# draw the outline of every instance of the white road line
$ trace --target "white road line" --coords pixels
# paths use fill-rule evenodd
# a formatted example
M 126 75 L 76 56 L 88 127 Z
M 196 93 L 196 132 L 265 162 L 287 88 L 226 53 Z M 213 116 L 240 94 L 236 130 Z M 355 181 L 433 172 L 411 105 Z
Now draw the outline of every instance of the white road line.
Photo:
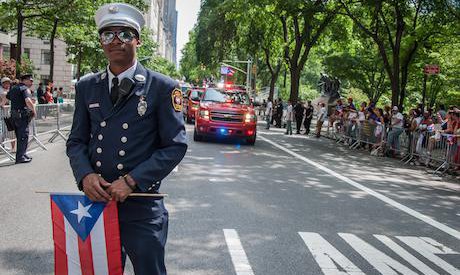
M 245 252 L 240 241 L 237 231 L 233 229 L 223 229 L 224 234 L 228 249 L 231 256 L 235 271 L 237 275 L 254 275 L 253 271 L 250 265 Z
M 313 256 L 313 257 L 325 275 L 337 275 L 341 274 L 360 275 L 366 274 L 363 272 L 356 266 L 345 256 L 319 234 L 311 232 L 299 232 L 299 234 L 303 240 Z
M 444 255 L 449 254 L 459 254 L 459 253 L 445 246 L 430 238 L 422 237 L 423 238 L 413 237 L 398 237 L 397 238 L 435 264 L 450 274 L 455 275 L 460 275 L 460 270 L 451 265 L 439 257 L 434 254 Z
M 345 233 L 339 233 L 339 236 L 343 239 L 355 250 L 365 259 L 377 270 L 384 275 L 396 275 L 400 274 L 409 275 L 418 275 L 418 274 L 402 264 L 390 257 L 385 254 L 374 247 L 353 234 Z
M 407 251 L 395 242 L 388 237 L 383 235 L 375 235 L 373 236 L 379 240 L 396 253 L 402 258 L 420 271 L 425 275 L 440 275 L 429 267 Z
M 414 210 L 387 197 L 346 177 L 324 166 L 290 150 L 260 135 L 258 138 L 291 155 L 321 170 L 351 185 L 365 192 L 398 209 L 428 224 L 460 240 L 460 232 L 455 229 L 437 221 L 430 217 Z

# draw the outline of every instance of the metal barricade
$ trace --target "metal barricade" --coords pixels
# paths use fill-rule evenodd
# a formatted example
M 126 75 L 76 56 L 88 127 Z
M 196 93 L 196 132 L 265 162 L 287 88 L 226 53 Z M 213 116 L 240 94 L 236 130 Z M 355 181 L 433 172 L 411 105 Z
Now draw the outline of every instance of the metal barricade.
M 14 131 L 8 131 L 7 127 L 4 121 L 4 118 L 10 116 L 10 106 L 6 106 L 0 107 L 0 120 L 1 118 L 0 125 L 0 150 L 7 155 L 9 159 L 14 160 L 15 160 L 13 149 L 15 148 L 16 139 Z M 10 148 L 7 148 L 7 144 L 10 144 Z
M 39 104 L 35 106 L 36 112 L 36 116 L 34 117 L 29 125 L 30 128 L 29 133 L 29 143 L 34 142 L 38 144 L 42 149 L 47 150 L 46 146 L 40 141 L 39 137 L 45 135 L 52 135 L 48 142 L 53 142 L 58 137 L 60 137 L 66 141 L 73 121 L 74 103 L 70 103 L 46 104 Z M 11 148 L 7 148 L 7 144 L 16 142 L 14 131 L 7 131 L 7 129 L 3 118 L 9 116 L 10 110 L 9 106 L 0 107 L 0 151 L 7 155 L 14 162 L 15 158 Z

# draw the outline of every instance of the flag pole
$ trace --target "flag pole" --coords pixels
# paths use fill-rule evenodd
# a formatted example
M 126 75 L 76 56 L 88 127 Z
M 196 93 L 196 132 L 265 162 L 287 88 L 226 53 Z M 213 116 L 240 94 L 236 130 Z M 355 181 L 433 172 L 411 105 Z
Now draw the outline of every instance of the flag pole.
M 127 196 L 129 197 L 144 197 L 159 198 L 163 198 L 168 196 L 168 194 L 162 193 L 154 193 L 156 194 L 150 193 L 132 193 Z M 59 192 L 41 191 L 35 191 L 36 194 L 60 194 L 79 195 L 84 195 L 84 193 L 82 192 Z

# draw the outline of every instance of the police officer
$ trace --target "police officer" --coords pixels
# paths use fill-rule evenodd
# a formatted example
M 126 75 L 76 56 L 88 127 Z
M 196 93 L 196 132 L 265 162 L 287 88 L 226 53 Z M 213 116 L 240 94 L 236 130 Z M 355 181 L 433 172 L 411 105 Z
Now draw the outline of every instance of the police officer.
M 16 164 L 29 162 L 33 159 L 26 154 L 27 150 L 29 133 L 29 124 L 31 120 L 36 114 L 31 91 L 30 89 L 33 84 L 33 79 L 31 74 L 26 74 L 20 77 L 20 83 L 11 89 L 6 96 L 9 101 L 10 99 L 11 111 L 11 116 L 13 119 L 15 127 L 15 133 L 17 141 L 16 158 Z
M 305 109 L 305 117 L 304 121 L 305 133 L 307 136 L 310 132 L 310 127 L 313 115 L 314 108 L 313 107 L 310 100 L 308 100 L 307 103 L 307 105 Z
M 296 134 L 300 134 L 301 127 L 304 113 L 304 108 L 302 102 L 299 100 L 298 100 L 294 108 L 295 117 L 296 121 Z
M 168 226 L 168 214 L 162 199 L 154 199 L 146 197 L 128 197 L 132 192 L 143 193 L 158 193 L 161 181 L 180 163 L 187 149 L 185 128 L 182 113 L 182 94 L 175 80 L 144 68 L 136 59 L 136 50 L 140 45 L 140 34 L 144 21 L 141 12 L 131 5 L 120 3 L 105 4 L 97 10 L 95 18 L 99 33 L 101 46 L 109 63 L 106 70 L 94 75 L 84 78 L 76 84 L 76 97 L 74 118 L 71 133 L 67 142 L 67 152 L 73 172 L 79 187 L 91 200 L 105 202 L 112 199 L 118 202 L 121 241 L 123 256 L 123 264 L 127 254 L 130 259 L 137 275 L 149 275 L 166 274 L 164 257 Z

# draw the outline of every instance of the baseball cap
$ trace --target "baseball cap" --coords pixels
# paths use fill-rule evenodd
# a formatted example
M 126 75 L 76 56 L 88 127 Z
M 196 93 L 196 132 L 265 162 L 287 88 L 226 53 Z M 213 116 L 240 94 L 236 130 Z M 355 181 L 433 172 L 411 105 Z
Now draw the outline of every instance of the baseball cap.
M 1 83 L 3 84 L 5 82 L 11 82 L 11 79 L 7 77 L 3 77 L 2 79 L 1 77 Z

